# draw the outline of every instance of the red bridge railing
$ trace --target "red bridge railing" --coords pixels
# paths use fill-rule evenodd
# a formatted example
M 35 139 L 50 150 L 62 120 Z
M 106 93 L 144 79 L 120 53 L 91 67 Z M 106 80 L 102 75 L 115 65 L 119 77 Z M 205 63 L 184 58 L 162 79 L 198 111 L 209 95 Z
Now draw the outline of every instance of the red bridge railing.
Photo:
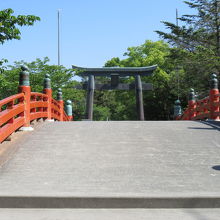
M 211 79 L 209 96 L 206 97 L 200 100 L 196 100 L 194 89 L 191 89 L 190 91 L 188 105 L 184 112 L 182 114 L 181 105 L 180 107 L 180 102 L 178 99 L 175 103 L 174 110 L 174 119 L 179 120 L 209 120 L 207 119 L 214 120 L 219 120 L 220 118 L 220 95 L 218 87 L 218 82 L 217 75 L 213 74 Z
M 31 89 L 29 79 L 29 73 L 26 67 L 22 66 L 21 69 L 19 83 L 18 94 L 11 96 L 0 101 L 0 143 L 2 142 L 9 136 L 14 132 L 19 129 L 24 130 L 34 130 L 30 125 L 31 121 L 38 119 L 50 120 L 65 121 L 70 121 L 73 119 L 72 114 L 72 103 L 69 99 L 66 103 L 66 113 L 64 110 L 64 102 L 62 99 L 62 90 L 58 88 L 57 100 L 53 99 L 52 96 L 51 82 L 48 73 L 44 81 L 44 88 L 43 93 L 31 92 Z

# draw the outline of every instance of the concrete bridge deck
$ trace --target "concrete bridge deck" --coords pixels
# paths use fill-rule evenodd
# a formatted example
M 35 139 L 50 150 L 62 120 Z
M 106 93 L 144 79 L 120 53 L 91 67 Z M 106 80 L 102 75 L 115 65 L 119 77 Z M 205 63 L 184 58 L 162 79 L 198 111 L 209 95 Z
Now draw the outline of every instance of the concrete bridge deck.
M 0 208 L 33 208 L 83 208 L 88 209 L 99 208 L 108 210 L 118 208 L 118 213 L 121 208 L 133 209 L 147 208 L 149 213 L 151 208 L 157 209 L 168 208 L 216 208 L 212 215 L 219 216 L 220 200 L 220 156 L 220 137 L 219 128 L 200 122 L 185 121 L 159 122 L 144 122 L 64 122 L 44 123 L 34 131 L 27 135 L 16 143 L 18 150 L 12 157 L 0 170 Z M 17 214 L 18 210 L 10 212 Z M 178 211 L 180 217 L 182 211 Z M 7 212 L 7 209 L 0 213 Z M 100 215 L 100 219 L 105 217 Z

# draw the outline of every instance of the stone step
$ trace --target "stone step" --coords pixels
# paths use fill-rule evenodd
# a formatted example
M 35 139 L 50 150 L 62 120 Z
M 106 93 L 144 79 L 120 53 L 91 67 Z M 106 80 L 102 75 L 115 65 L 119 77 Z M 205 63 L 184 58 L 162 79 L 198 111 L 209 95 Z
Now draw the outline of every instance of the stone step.
M 122 208 L 129 209 L 136 209 L 141 208 L 148 209 L 155 208 L 159 209 L 166 208 L 220 208 L 220 197 L 159 197 L 139 197 L 129 197 L 68 197 L 14 197 L 12 196 L 8 197 L 0 197 L 0 208 L 62 208 L 69 208 L 94 209 L 92 208 L 101 209 L 118 209 Z
M 135 220 L 133 219 L 142 220 L 219 220 L 220 213 L 220 209 L 0 209 L 0 219 L 7 220 L 43 220 L 114 220 Z

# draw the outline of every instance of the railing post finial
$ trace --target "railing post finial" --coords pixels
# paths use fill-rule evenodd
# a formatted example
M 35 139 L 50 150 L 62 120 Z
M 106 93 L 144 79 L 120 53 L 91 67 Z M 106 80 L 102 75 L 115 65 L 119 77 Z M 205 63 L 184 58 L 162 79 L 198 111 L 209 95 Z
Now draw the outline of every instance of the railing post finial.
M 46 74 L 44 80 L 44 89 L 51 89 L 51 82 L 50 75 L 48 74 Z
M 175 101 L 174 110 L 174 119 L 177 120 L 178 120 L 178 119 L 182 114 L 182 109 L 180 100 L 179 99 Z
M 72 114 L 72 101 L 71 100 L 67 100 L 66 103 L 65 110 L 68 117 L 70 121 L 71 121 L 73 117 Z
M 29 74 L 28 70 L 29 70 L 27 66 L 23 65 L 20 67 L 21 69 L 19 76 L 19 86 L 30 86 Z
M 217 75 L 213 73 L 211 76 L 210 87 L 210 89 L 218 89 L 218 82 Z
M 60 88 L 58 88 L 57 97 L 58 102 L 59 101 L 63 100 L 62 93 L 62 89 Z
M 189 94 L 189 101 L 195 101 L 195 92 L 193 88 L 191 88 Z

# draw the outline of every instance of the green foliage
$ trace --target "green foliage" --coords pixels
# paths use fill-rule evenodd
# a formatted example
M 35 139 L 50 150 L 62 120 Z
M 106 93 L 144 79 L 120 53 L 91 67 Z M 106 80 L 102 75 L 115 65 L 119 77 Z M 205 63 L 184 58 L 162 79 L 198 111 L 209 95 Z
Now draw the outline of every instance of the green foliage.
M 63 99 L 66 100 L 71 100 L 73 104 L 73 108 L 74 120 L 81 120 L 85 118 L 85 105 L 86 101 L 85 96 L 86 98 L 86 92 L 83 90 L 79 90 L 72 88 L 75 86 L 81 84 L 77 81 L 73 80 L 69 81 L 68 81 L 67 85 L 62 88 L 63 94 Z
M 36 21 L 40 21 L 40 18 L 36 16 L 32 15 L 21 15 L 15 16 L 13 15 L 14 11 L 10 8 L 0 11 L 0 44 L 2 44 L 9 40 L 15 39 L 19 40 L 21 37 L 21 33 L 18 27 L 19 26 L 32 26 L 35 22 Z M 2 65 L 8 61 L 6 59 L 2 59 L 1 61 L 0 59 L 0 70 L 1 74 L 3 72 L 5 67 Z
M 0 100 L 7 97 L 17 93 L 18 87 L 19 74 L 19 70 L 14 69 L 9 72 L 9 70 L 8 72 L 5 66 L 1 69 L 4 70 L 0 72 Z
M 94 118 L 96 120 L 135 120 L 136 118 L 135 99 L 135 95 L 134 91 L 129 91 L 125 92 L 121 91 L 117 91 L 113 90 L 114 91 L 96 91 L 95 94 Z M 98 110 L 98 115 L 96 115 L 96 114 Z
M 170 54 L 170 49 L 168 45 L 162 41 L 153 42 L 148 40 L 143 44 L 136 47 L 129 47 L 127 51 L 124 55 L 126 58 L 121 60 L 116 57 L 106 62 L 105 66 L 110 67 L 116 66 L 123 67 L 137 67 L 148 66 L 157 64 L 158 67 L 154 75 L 150 77 L 142 77 L 142 82 L 151 82 L 154 86 L 154 91 L 144 91 L 144 100 L 145 116 L 147 120 L 153 120 L 166 119 L 170 118 L 171 110 L 172 106 L 175 99 L 176 89 L 176 83 L 171 74 L 174 67 L 173 63 L 166 62 Z M 108 92 L 96 92 L 95 99 L 98 106 L 108 107 L 109 111 L 108 119 L 112 120 L 137 120 L 136 107 L 135 95 L 135 91 L 110 91 Z M 130 83 L 135 80 L 131 77 L 129 78 L 125 78 L 121 80 L 124 83 Z
M 170 43 L 188 50 L 193 51 L 198 45 L 202 45 L 205 47 L 212 47 L 216 49 L 219 47 L 217 36 L 219 37 L 220 19 L 219 15 L 220 11 L 220 4 L 219 0 L 192 0 L 190 1 L 184 1 L 189 7 L 193 8 L 196 14 L 190 15 L 184 15 L 179 18 L 177 18 L 185 24 L 182 26 L 178 26 L 172 23 L 166 21 L 162 22 L 165 24 L 166 28 L 170 29 L 171 33 L 160 32 L 162 31 L 155 31 L 165 39 L 169 41 Z
M 19 15 L 17 16 L 11 15 L 15 12 L 11 9 L 10 8 L 0 11 L 0 43 L 2 44 L 6 41 L 8 40 L 17 39 L 19 40 L 21 34 L 17 26 L 29 26 L 33 25 L 35 21 L 39 21 L 41 19 L 38 17 L 33 15 L 29 15 L 25 16 L 26 15 Z
M 85 103 L 83 103 L 84 97 L 85 96 L 84 91 L 80 91 L 72 88 L 80 83 L 73 79 L 73 74 L 72 69 L 67 69 L 63 66 L 51 65 L 48 64 L 49 60 L 47 57 L 42 60 L 37 58 L 35 61 L 28 63 L 23 61 L 17 62 L 13 65 L 7 67 L 3 67 L 6 69 L 0 74 L 0 99 L 10 96 L 17 93 L 18 89 L 19 81 L 19 72 L 21 71 L 20 66 L 25 64 L 29 68 L 30 76 L 30 82 L 32 91 L 37 92 L 43 92 L 43 81 L 46 74 L 49 74 L 51 78 L 51 84 L 53 91 L 53 96 L 55 99 L 57 94 L 58 88 L 62 88 L 63 92 L 63 99 L 66 100 L 70 99 L 73 103 L 73 111 L 76 119 L 80 119 L 84 118 L 84 109 Z
M 15 77 L 13 81 L 19 77 L 20 66 L 22 65 L 26 65 L 29 69 L 30 75 L 30 80 L 32 88 L 32 90 L 37 92 L 41 92 L 43 88 L 43 82 L 45 74 L 49 74 L 51 76 L 51 80 L 52 88 L 55 92 L 59 87 L 65 87 L 68 83 L 72 76 L 72 70 L 66 69 L 66 68 L 62 66 L 52 65 L 46 64 L 49 62 L 49 58 L 45 57 L 43 60 L 39 59 L 35 59 L 37 60 L 30 63 L 29 63 L 22 61 L 17 62 L 12 66 L 13 65 L 8 66 L 9 70 L 5 70 L 4 76 L 5 75 L 11 77 L 12 77 L 12 75 Z M 18 83 L 18 80 L 16 80 L 16 83 Z
M 185 2 L 190 8 L 194 9 L 196 13 L 192 15 L 183 15 L 178 19 L 185 25 L 179 26 L 169 22 L 163 22 L 166 28 L 170 30 L 170 33 L 166 33 L 161 31 L 156 31 L 162 38 L 168 41 L 171 45 L 175 46 L 174 50 L 171 50 L 172 61 L 177 61 L 186 68 L 186 72 L 191 71 L 191 74 L 197 74 L 199 72 L 200 77 L 202 72 L 206 75 L 211 72 L 216 72 L 218 75 L 220 71 L 220 0 L 191 0 Z M 204 77 L 203 83 L 208 79 Z
M 110 114 L 109 108 L 106 106 L 101 105 L 103 106 L 97 106 L 95 103 L 94 108 L 94 116 L 93 120 L 100 121 L 105 121 L 110 119 L 108 118 Z
M 183 98 L 186 97 L 190 87 L 194 88 L 197 93 L 198 98 L 202 98 L 208 94 L 209 86 L 209 81 L 211 73 L 216 73 L 218 76 L 220 72 L 220 0 L 192 0 L 188 1 L 184 1 L 189 7 L 193 9 L 194 14 L 190 15 L 184 15 L 179 18 L 181 26 L 165 21 L 164 24 L 169 31 L 168 33 L 160 31 L 155 31 L 173 47 L 170 49 L 170 53 L 166 60 L 177 69 L 179 69 L 180 93 L 180 97 L 185 107 L 186 103 L 186 99 Z M 175 78 L 176 72 L 172 71 L 171 74 L 171 83 Z

